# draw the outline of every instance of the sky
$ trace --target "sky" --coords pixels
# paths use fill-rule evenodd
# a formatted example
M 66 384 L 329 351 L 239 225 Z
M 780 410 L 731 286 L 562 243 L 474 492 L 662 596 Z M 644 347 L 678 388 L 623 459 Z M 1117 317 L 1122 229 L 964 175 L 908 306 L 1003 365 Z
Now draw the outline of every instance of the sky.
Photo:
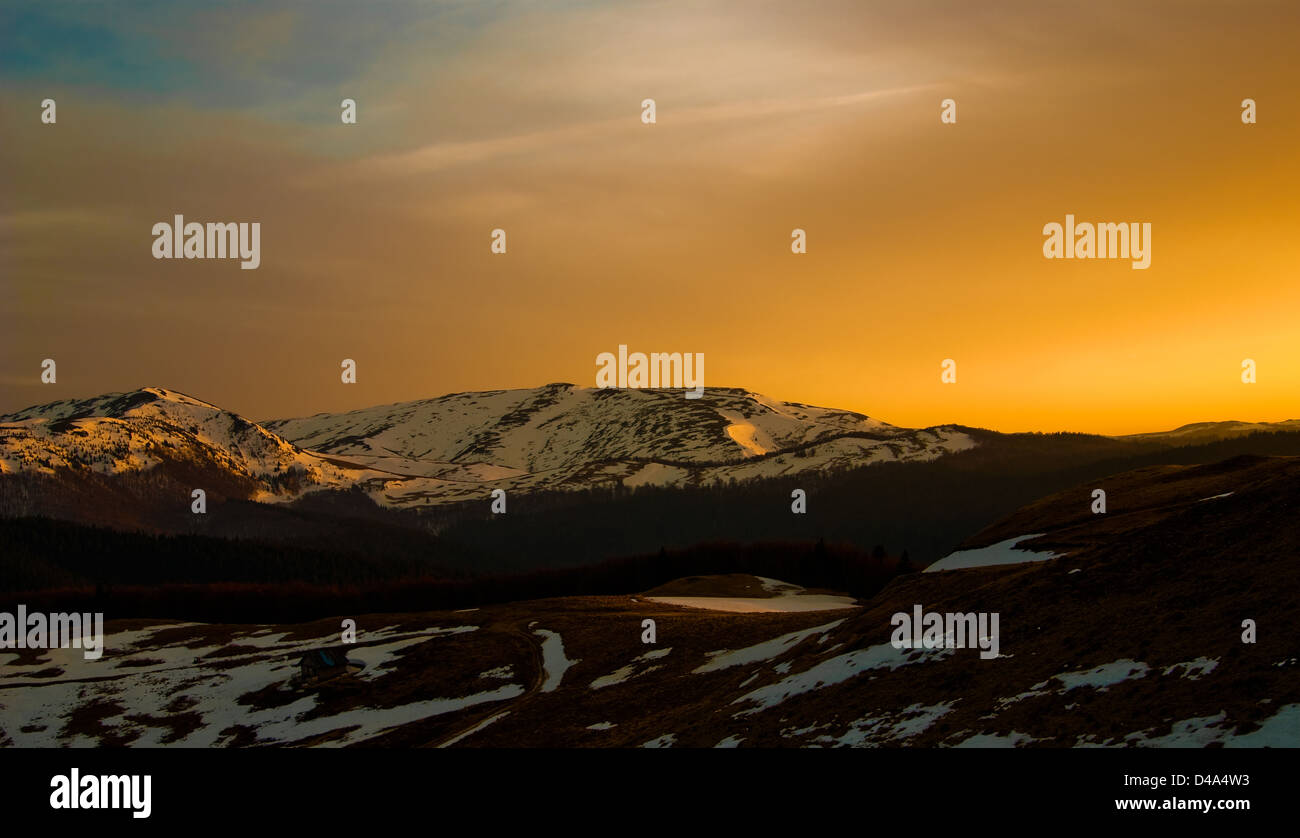
M 739 386 L 779 399 L 850 409 L 905 427 L 955 423 L 1011 431 L 1146 432 L 1198 421 L 1300 419 L 1300 63 L 1295 46 L 1300 10 L 1291 2 L 763 2 L 274 2 L 251 3 L 6 3 L 0 7 L 0 410 L 155 385 L 183 391 L 260 421 L 469 391 L 595 382 L 596 356 L 626 344 L 630 351 L 704 353 L 706 386 Z M 179 213 L 188 220 L 261 223 L 261 267 L 242 271 L 235 260 L 154 260 L 152 226 Z M 1046 260 L 1043 226 L 1070 213 L 1081 221 L 1152 223 L 1151 267 L 1135 271 L 1128 260 Z M 341 99 L 357 101 L 357 124 L 341 123 Z M 791 253 L 792 229 L 807 230 L 807 254 Z M 1241 101 L 1255 98 L 1258 123 L 1243 125 Z M 43 359 L 57 361 L 57 383 L 40 383 Z M 343 358 L 357 361 L 357 383 L 339 380 Z M 506 230 L 507 253 L 491 253 L 493 229 Z M 956 361 L 957 383 L 940 383 L 943 360 Z M 57 123 L 41 122 L 44 98 L 56 100 Z M 1257 363 L 1257 383 L 1241 382 L 1243 359 Z M 656 100 L 656 123 L 641 122 L 643 99 Z M 946 98 L 956 101 L 956 124 L 939 119 Z

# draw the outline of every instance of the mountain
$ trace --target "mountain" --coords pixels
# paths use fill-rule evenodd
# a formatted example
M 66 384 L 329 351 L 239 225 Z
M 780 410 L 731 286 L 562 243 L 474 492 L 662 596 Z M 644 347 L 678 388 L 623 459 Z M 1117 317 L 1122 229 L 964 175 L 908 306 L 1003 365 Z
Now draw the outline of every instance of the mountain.
M 555 384 L 532 389 L 459 394 L 338 414 L 257 423 L 204 401 L 162 387 L 49 404 L 0 417 L 0 518 L 43 517 L 115 529 L 256 541 L 306 550 L 297 566 L 323 551 L 342 563 L 373 552 L 384 568 L 375 578 L 404 578 L 414 566 L 481 573 L 572 567 L 712 542 L 840 543 L 871 552 L 881 544 L 923 566 L 947 554 L 973 533 L 1024 504 L 1074 484 L 1143 466 L 1209 463 L 1240 454 L 1300 455 L 1300 434 L 1278 425 L 1195 445 L 1179 434 L 1133 439 L 1080 434 L 1008 434 L 957 426 L 906 430 L 857 413 L 774 400 L 740 389 L 711 389 L 700 400 L 686 400 L 680 391 L 591 389 Z M 31 581 L 86 578 L 49 549 L 24 536 Z M 116 567 L 125 547 L 89 534 L 79 542 Z M 509 515 L 489 514 L 490 491 L 507 490 Z M 245 562 L 231 558 L 229 581 L 251 581 Z M 208 515 L 191 514 L 191 494 L 204 489 Z M 795 489 L 806 494 L 806 514 L 790 514 Z M 167 565 L 160 551 L 147 567 Z
M 309 450 L 385 473 L 386 478 L 369 482 L 378 501 L 395 506 L 487 497 L 489 488 L 504 488 L 508 493 L 577 489 L 601 485 L 699 486 L 717 482 L 831 471 L 879 462 L 929 460 L 974 446 L 973 438 L 953 426 L 916 430 L 895 427 L 857 413 L 778 401 L 741 389 L 709 388 L 700 399 L 684 399 L 682 391 L 582 388 L 566 383 L 530 389 L 451 394 L 440 398 L 265 423 L 266 428 Z
M 110 394 L 88 399 L 59 401 L 0 417 L 0 474 L 27 473 L 57 475 L 63 472 L 89 472 L 103 476 L 145 472 L 161 466 L 190 466 L 221 474 L 223 483 L 243 486 L 252 500 L 269 501 L 290 497 L 310 488 L 340 488 L 350 485 L 356 478 L 339 466 L 303 450 L 257 424 L 211 404 L 174 391 L 150 387 L 128 393 Z
M 154 387 L 82 400 L 60 401 L 0 417 L 0 475 L 37 475 L 83 484 L 95 478 L 140 477 L 154 470 L 212 494 L 262 502 L 293 501 L 312 491 L 360 488 L 381 506 L 397 508 L 487 498 L 494 487 L 513 493 L 578 490 L 596 486 L 689 485 L 842 469 L 875 462 L 927 460 L 974 446 L 973 439 L 956 428 L 900 429 L 855 413 L 776 401 L 740 390 L 712 390 L 699 400 L 684 400 L 680 391 L 600 390 L 557 384 L 533 389 L 460 394 L 345 413 L 257 423 L 185 394 Z
M 1300 421 L 1295 419 L 1278 422 L 1245 422 L 1233 420 L 1216 422 L 1203 422 L 1184 425 L 1170 431 L 1134 434 L 1120 436 L 1116 439 L 1141 442 L 1148 441 L 1158 441 L 1172 444 L 1187 445 L 1199 444 L 1262 432 L 1291 432 L 1300 431 Z
M 1299 563 L 1300 456 L 1262 456 L 1270 447 L 1300 454 L 1296 433 L 1254 433 L 1191 446 L 1075 435 L 1002 435 L 961 428 L 975 446 L 929 459 L 895 459 L 845 471 L 799 472 L 726 486 L 666 486 L 630 493 L 573 492 L 574 505 L 468 519 L 447 532 L 494 555 L 518 555 L 535 570 L 531 577 L 477 576 L 454 588 L 417 560 L 449 543 L 403 521 L 417 513 L 375 507 L 373 518 L 344 518 L 330 502 L 400 479 L 368 457 L 469 466 L 479 456 L 531 474 L 583 468 L 584 444 L 631 463 L 656 448 L 584 414 L 594 396 L 558 388 L 548 414 L 540 390 L 497 395 L 490 409 L 441 438 L 419 424 L 450 428 L 410 405 L 374 409 L 369 422 L 322 417 L 260 426 L 179 393 L 156 390 L 50 405 L 4 417 L 0 497 L 6 510 L 26 505 L 80 516 L 93 500 L 118 527 L 157 514 L 158 497 L 180 496 L 175 516 L 220 521 L 258 513 L 269 533 L 304 526 L 316 540 L 290 549 L 198 534 L 162 538 L 19 519 L 0 527 L 5 572 L 25 603 L 58 602 L 58 609 L 152 616 L 110 622 L 103 659 L 86 660 L 79 649 L 17 650 L 0 673 L 0 745 L 610 747 L 1048 746 L 1057 747 L 1300 746 Z M 746 467 L 846 440 L 908 439 L 908 434 L 851 414 L 805 409 L 726 390 L 713 405 L 687 407 L 664 436 L 682 469 Z M 926 611 L 998 615 L 998 654 L 985 659 L 973 648 L 898 649 L 892 645 L 894 614 Z M 314 686 L 293 683 L 300 655 L 336 644 L 343 616 L 357 620 L 358 641 L 346 654 L 365 667 L 353 676 Z M 958 550 L 919 572 L 820 543 L 840 527 L 859 527 L 858 546 L 884 533 L 923 567 L 922 537 Z M 631 537 L 638 549 L 682 539 L 696 548 L 560 572 L 549 559 L 627 555 Z M 336 617 L 296 624 L 159 621 L 234 608 L 233 596 L 278 620 Z M 188 485 L 221 478 L 232 495 L 219 514 L 188 516 Z M 801 543 L 738 547 L 705 543 L 720 521 L 735 540 L 800 530 Z M 788 514 L 789 488 L 808 487 L 809 513 Z M 841 597 L 841 584 L 856 569 L 862 585 L 855 601 Z M 542 429 L 585 415 L 548 445 Z M 161 584 L 172 584 L 179 599 L 140 599 Z M 306 422 L 319 436 L 290 441 L 294 422 Z M 646 619 L 656 621 L 656 643 L 641 642 Z M 376 566 L 378 533 L 393 546 Z M 31 595 L 38 582 L 74 588 Z M 1106 512 L 1093 512 L 1097 489 L 1106 491 Z M 395 580 L 386 603 L 374 581 Z M 541 562 L 537 544 L 560 537 Z M 607 548 L 585 557 L 578 550 L 590 542 Z M 635 401 L 618 412 L 635 423 Z

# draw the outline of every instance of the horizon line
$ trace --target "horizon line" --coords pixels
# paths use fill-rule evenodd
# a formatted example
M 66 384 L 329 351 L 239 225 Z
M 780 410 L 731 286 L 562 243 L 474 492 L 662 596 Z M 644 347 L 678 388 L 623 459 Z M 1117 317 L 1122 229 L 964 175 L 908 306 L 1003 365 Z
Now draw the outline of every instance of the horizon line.
M 767 396 L 750 388 L 724 385 L 704 388 L 705 394 L 709 391 L 734 391 L 771 399 L 786 404 L 852 413 L 897 428 L 908 430 L 927 430 L 935 428 L 953 427 L 992 432 L 1004 435 L 1027 434 L 1075 434 L 1115 439 L 1171 433 L 1198 425 L 1242 424 L 1247 425 L 1277 425 L 1299 421 L 1295 418 L 1276 420 L 1206 419 L 1187 422 L 1161 429 L 1114 434 L 1069 429 L 1010 431 L 955 421 L 934 423 L 920 426 L 896 425 L 878 417 L 855 410 Z M 603 387 L 580 385 L 562 381 L 555 381 L 529 387 L 509 387 L 451 391 L 437 395 L 368 404 L 353 408 L 300 415 L 250 420 L 261 426 L 275 422 L 326 415 L 341 415 L 382 407 L 438 400 L 457 395 L 522 392 L 560 386 L 581 390 L 641 390 L 655 392 L 686 391 L 692 389 L 683 387 Z M 197 400 L 223 411 L 247 418 L 246 414 L 223 406 L 205 398 L 172 387 L 150 384 L 128 390 L 99 392 L 88 396 L 70 396 L 32 404 L 0 414 L 1 418 L 61 402 L 84 401 L 151 390 L 173 393 Z

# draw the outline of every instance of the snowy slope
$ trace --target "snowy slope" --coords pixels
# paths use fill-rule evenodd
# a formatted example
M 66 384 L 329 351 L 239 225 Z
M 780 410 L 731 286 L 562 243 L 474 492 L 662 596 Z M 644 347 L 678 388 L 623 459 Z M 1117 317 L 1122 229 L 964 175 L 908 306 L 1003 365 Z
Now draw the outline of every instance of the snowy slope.
M 436 478 L 454 485 L 431 485 L 421 479 L 390 482 L 382 491 L 383 502 L 399 505 L 486 494 L 485 484 L 515 490 L 562 489 L 620 482 L 626 485 L 684 485 L 824 470 L 898 459 L 929 459 L 974 445 L 969 437 L 954 429 L 913 430 L 898 428 L 857 413 L 777 401 L 739 389 L 712 389 L 699 400 L 684 400 L 680 391 L 582 388 L 565 383 L 531 389 L 454 394 L 434 399 L 265 423 L 269 429 L 305 448 L 410 478 Z
M 208 403 L 177 392 L 151 387 L 128 393 L 111 394 L 84 400 L 60 401 L 0 417 L 0 475 L 21 472 L 54 475 L 64 471 L 118 475 L 149 470 L 165 464 L 183 464 L 215 469 L 251 483 L 253 499 L 266 500 L 289 497 L 311 488 L 345 488 L 357 482 L 357 471 L 345 469 L 303 450 L 254 423 Z M 296 484 L 296 490 L 279 484 Z
M 434 399 L 364 409 L 347 413 L 268 422 L 266 426 L 305 447 L 333 453 L 383 458 L 394 456 L 417 461 L 447 463 L 487 462 L 520 472 L 535 472 L 612 458 L 664 458 L 686 463 L 738 462 L 765 451 L 783 450 L 848 432 L 893 436 L 900 430 L 859 414 L 771 401 L 739 390 L 711 390 L 698 400 L 683 400 L 680 391 L 595 389 L 555 384 L 533 389 L 454 394 Z M 739 441 L 727 428 L 741 427 L 740 437 L 757 435 L 757 444 Z
M 680 391 L 596 389 L 554 384 L 532 389 L 453 394 L 439 398 L 258 424 L 198 399 L 162 387 L 48 404 L 0 417 L 0 474 L 86 475 L 137 475 L 158 467 L 214 470 L 237 481 L 248 498 L 262 501 L 289 500 L 313 490 L 361 488 L 382 505 L 400 507 L 486 498 L 493 487 L 515 492 L 586 489 L 595 486 L 680 486 L 833 470 L 892 460 L 926 460 L 973 446 L 973 440 L 955 428 L 902 429 L 856 413 L 778 401 L 737 389 L 714 389 L 698 400 L 683 399 Z

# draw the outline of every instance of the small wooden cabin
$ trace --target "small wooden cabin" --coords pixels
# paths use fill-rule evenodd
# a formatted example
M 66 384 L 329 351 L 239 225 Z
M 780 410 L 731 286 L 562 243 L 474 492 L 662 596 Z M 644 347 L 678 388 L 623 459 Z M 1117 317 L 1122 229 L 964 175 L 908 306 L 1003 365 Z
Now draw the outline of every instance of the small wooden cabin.
M 332 648 L 312 650 L 302 655 L 299 661 L 299 682 L 305 684 L 316 683 L 349 674 L 349 672 L 361 668 L 357 665 L 350 663 L 346 656 L 346 647 L 341 646 Z

